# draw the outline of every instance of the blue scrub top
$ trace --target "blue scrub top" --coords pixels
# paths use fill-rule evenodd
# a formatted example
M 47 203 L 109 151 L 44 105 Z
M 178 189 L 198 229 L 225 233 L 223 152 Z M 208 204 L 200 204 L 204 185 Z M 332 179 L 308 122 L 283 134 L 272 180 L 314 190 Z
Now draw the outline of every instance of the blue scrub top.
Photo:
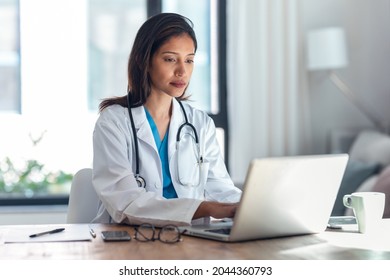
M 169 128 L 164 136 L 163 140 L 160 139 L 159 133 L 156 125 L 152 117 L 146 108 L 144 107 L 147 118 L 153 134 L 154 138 L 159 154 L 162 166 L 163 180 L 163 196 L 166 198 L 178 198 L 177 194 L 172 183 L 170 171 L 169 167 L 168 154 L 168 134 Z

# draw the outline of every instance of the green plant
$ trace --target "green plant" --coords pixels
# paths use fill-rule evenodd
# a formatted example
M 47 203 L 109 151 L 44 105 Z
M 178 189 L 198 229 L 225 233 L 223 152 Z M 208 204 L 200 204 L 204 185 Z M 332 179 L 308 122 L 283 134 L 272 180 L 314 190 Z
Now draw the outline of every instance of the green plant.
M 72 181 L 73 176 L 62 171 L 52 172 L 47 171 L 44 169 L 44 165 L 36 160 L 27 160 L 22 168 L 16 168 L 15 165 L 9 157 L 7 157 L 2 161 L 0 163 L 0 193 L 7 194 L 23 194 L 27 197 L 31 197 L 38 194 L 44 194 L 51 193 L 50 187 L 67 184 Z
M 33 158 L 17 164 L 8 157 L 6 157 L 0 161 L 0 195 L 13 196 L 18 196 L 22 195 L 26 197 L 31 197 L 42 194 L 47 194 L 55 192 L 60 187 L 68 184 L 73 180 L 73 175 L 60 171 L 53 172 L 46 170 L 44 165 Z M 44 133 L 42 133 L 38 139 L 34 139 L 30 136 L 33 146 L 35 146 L 42 140 Z

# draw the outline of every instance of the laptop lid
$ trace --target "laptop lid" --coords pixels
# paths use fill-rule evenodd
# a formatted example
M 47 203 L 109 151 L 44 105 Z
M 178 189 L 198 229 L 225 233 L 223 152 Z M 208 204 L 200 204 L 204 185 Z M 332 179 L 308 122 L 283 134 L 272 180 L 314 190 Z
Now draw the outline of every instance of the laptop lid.
M 210 232 L 209 228 L 194 226 L 185 228 L 186 234 L 225 241 L 239 241 L 316 233 L 325 230 L 342 180 L 348 159 L 348 155 L 343 154 L 335 155 L 319 155 L 254 159 L 249 165 L 240 203 L 229 235 Z M 221 225 L 212 224 L 213 229 Z M 227 222 L 221 226 L 228 227 Z

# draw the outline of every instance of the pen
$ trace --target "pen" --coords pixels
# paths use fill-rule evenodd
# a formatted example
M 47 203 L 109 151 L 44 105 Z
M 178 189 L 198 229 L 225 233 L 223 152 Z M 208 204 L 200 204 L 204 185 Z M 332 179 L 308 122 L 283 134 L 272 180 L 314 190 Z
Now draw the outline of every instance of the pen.
M 92 228 L 90 228 L 90 233 L 93 238 L 96 238 L 96 234 Z
M 43 235 L 56 233 L 61 232 L 66 229 L 64 228 L 60 228 L 52 230 L 39 233 L 33 234 L 29 236 L 31 238 L 38 237 Z

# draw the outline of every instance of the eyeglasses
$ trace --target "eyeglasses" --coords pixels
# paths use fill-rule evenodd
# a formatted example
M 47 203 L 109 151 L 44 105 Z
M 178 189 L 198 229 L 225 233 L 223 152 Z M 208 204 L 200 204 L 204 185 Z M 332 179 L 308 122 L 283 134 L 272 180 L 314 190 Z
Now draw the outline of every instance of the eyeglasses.
M 156 235 L 156 231 L 155 227 L 151 224 L 147 223 L 143 224 L 142 224 L 135 228 L 135 234 L 134 238 L 138 240 L 138 241 L 145 242 L 158 240 L 165 243 L 173 243 L 180 242 L 181 240 L 181 234 L 182 234 L 177 226 L 173 225 L 167 225 L 161 228 L 158 233 L 157 237 L 155 237 Z

